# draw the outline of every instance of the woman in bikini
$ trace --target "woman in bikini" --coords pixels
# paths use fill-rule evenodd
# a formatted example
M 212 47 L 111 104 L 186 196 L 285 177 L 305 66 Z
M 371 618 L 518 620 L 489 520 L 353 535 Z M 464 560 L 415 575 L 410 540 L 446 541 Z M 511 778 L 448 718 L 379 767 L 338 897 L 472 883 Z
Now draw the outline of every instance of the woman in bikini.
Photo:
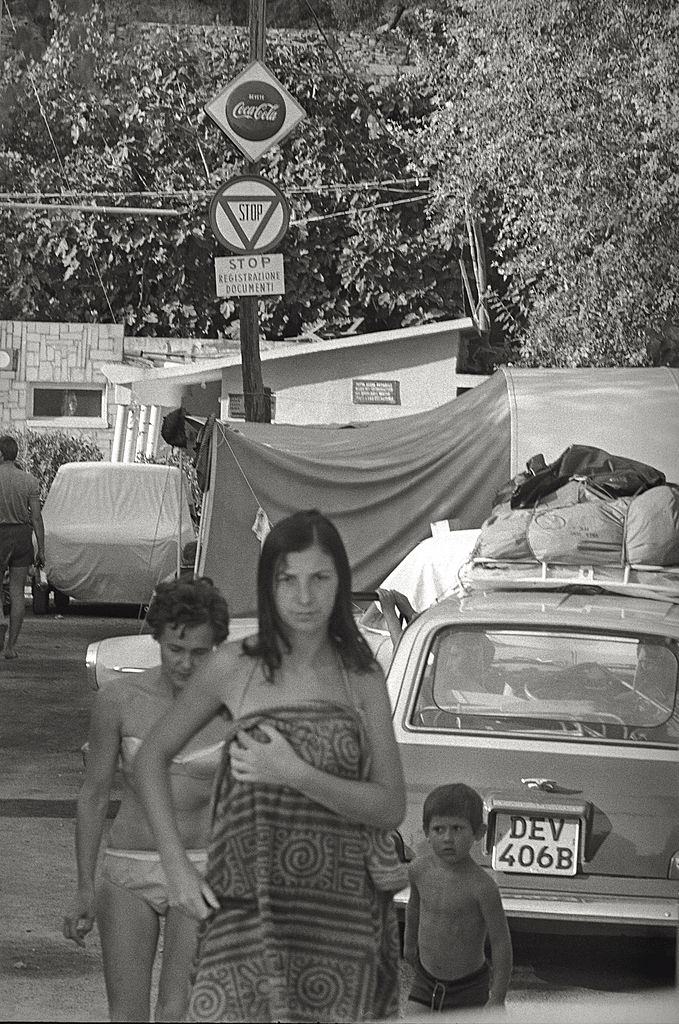
M 190 1020 L 275 1021 L 350 1021 L 385 1018 L 397 1014 L 399 947 L 392 893 L 407 883 L 390 831 L 401 822 L 405 807 L 404 781 L 383 674 L 357 628 L 352 614 L 350 571 L 346 552 L 336 528 L 317 511 L 299 512 L 275 525 L 264 542 L 258 568 L 258 634 L 239 644 L 227 643 L 203 664 L 190 691 L 148 735 L 137 757 L 136 774 L 140 796 L 153 828 L 168 879 L 170 904 L 203 921 L 189 1011 Z M 167 768 L 176 752 L 219 711 L 225 709 L 228 720 L 223 760 L 215 784 L 207 874 L 202 878 L 187 858 L 170 797 Z
M 152 832 L 135 791 L 132 764 L 141 742 L 154 723 L 178 701 L 196 670 L 228 635 L 229 618 L 226 601 L 208 578 L 182 579 L 159 583 L 146 616 L 149 628 L 160 649 L 160 665 L 141 674 L 123 675 L 97 692 L 92 711 L 84 782 L 79 796 L 76 825 L 77 893 L 63 924 L 64 936 L 82 945 L 96 918 L 101 941 L 110 1018 L 114 1021 L 150 1021 L 152 978 L 162 918 L 164 922 L 163 955 L 154 1020 L 183 1021 L 187 1009 L 190 967 L 196 946 L 197 921 L 168 904 L 167 886 Z M 205 722 L 204 727 L 174 758 L 170 770 L 171 794 L 180 842 L 196 872 L 205 871 L 209 803 L 212 784 L 223 746 L 223 723 Z M 110 828 L 98 886 L 95 892 L 95 871 L 117 767 L 122 767 L 120 808 Z

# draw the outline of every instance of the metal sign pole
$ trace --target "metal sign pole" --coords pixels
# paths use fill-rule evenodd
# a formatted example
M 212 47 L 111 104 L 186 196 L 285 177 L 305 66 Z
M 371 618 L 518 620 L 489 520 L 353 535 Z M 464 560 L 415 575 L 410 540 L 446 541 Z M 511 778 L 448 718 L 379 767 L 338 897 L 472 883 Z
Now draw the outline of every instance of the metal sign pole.
M 271 423 L 271 403 L 267 399 L 264 390 L 259 345 L 258 300 L 256 296 L 241 296 L 239 300 L 240 334 L 245 421 Z M 266 0 L 249 0 L 249 50 L 250 60 L 264 60 L 265 54 L 266 20 Z M 258 174 L 258 162 L 249 162 L 247 172 L 254 175 Z

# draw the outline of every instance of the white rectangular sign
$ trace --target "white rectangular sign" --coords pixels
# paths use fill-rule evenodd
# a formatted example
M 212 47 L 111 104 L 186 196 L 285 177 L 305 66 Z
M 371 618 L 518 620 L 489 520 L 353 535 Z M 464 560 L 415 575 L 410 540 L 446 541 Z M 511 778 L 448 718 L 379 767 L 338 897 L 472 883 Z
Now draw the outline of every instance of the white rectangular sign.
M 256 255 L 245 254 L 215 258 L 216 295 L 226 297 L 279 295 L 285 293 L 283 255 L 278 253 Z

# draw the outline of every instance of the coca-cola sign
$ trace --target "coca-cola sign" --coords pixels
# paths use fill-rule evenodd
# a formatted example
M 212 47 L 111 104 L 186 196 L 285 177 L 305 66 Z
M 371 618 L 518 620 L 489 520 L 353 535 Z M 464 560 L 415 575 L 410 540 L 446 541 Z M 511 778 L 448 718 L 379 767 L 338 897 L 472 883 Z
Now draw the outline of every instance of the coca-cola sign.
M 271 138 L 279 132 L 285 119 L 286 107 L 284 96 L 274 85 L 263 81 L 248 81 L 233 89 L 226 102 L 226 115 L 229 126 L 239 136 L 250 141 L 259 141 Z
M 204 106 L 206 113 L 248 160 L 256 161 L 268 150 L 281 142 L 306 115 L 304 111 L 295 98 L 261 61 L 253 61 Z

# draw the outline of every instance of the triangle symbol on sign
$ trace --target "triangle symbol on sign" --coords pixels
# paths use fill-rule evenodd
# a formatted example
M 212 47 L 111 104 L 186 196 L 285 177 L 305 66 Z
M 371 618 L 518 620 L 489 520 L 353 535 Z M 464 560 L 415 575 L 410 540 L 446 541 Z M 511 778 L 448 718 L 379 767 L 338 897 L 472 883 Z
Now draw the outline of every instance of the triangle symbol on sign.
M 236 232 L 245 247 L 255 245 L 275 211 L 281 204 L 277 197 L 256 197 L 240 195 L 239 196 L 221 197 L 219 201 L 219 207 Z

